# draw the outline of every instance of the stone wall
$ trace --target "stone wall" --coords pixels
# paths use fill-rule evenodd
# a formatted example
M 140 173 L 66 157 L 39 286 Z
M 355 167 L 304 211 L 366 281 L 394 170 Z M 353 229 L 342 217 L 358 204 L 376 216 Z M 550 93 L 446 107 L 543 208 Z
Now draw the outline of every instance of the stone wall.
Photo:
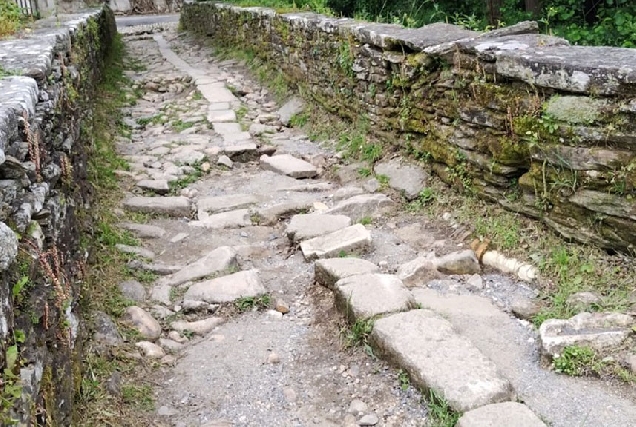
M 104 60 L 117 31 L 111 9 L 105 8 L 80 15 L 59 15 L 58 19 L 42 20 L 35 23 L 33 31 L 20 38 L 0 41 L 0 363 L 2 367 L 2 403 L 0 410 L 0 425 L 71 425 L 71 410 L 81 377 L 80 371 L 84 325 L 81 312 L 80 299 L 86 252 L 80 235 L 84 214 L 91 204 L 91 188 L 87 180 L 87 160 L 91 147 L 91 103 L 104 66 Z
M 353 119 L 366 117 L 388 150 L 402 149 L 427 162 L 444 181 L 462 187 L 488 200 L 543 221 L 564 236 L 613 250 L 633 251 L 636 244 L 636 52 L 632 49 L 571 46 L 563 39 L 538 34 L 537 23 L 528 22 L 486 33 L 477 33 L 440 22 L 417 29 L 325 17 L 310 13 L 279 14 L 270 9 L 243 8 L 209 2 L 185 3 L 180 21 L 184 29 L 212 37 L 214 44 L 250 50 L 283 72 L 290 82 L 302 86 L 316 101 L 339 115 Z

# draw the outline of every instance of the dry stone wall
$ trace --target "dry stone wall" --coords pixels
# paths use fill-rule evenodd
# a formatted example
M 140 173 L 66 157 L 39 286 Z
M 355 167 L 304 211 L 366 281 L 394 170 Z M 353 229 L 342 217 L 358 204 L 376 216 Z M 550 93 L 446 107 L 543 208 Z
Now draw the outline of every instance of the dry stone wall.
M 216 45 L 252 51 L 270 64 L 279 68 L 291 83 L 301 86 L 319 103 L 343 117 L 354 119 L 365 117 L 389 150 L 400 149 L 430 163 L 431 168 L 445 181 L 512 210 L 539 219 L 568 238 L 619 251 L 633 251 L 636 243 L 636 53 L 633 49 L 570 46 L 564 39 L 538 34 L 537 23 L 528 22 L 486 33 L 477 33 L 440 22 L 417 29 L 327 17 L 311 13 L 280 13 L 265 8 L 243 8 L 210 2 L 184 3 L 181 18 L 182 28 L 211 37 Z
M 72 404 L 82 378 L 80 370 L 84 329 L 80 299 L 87 249 L 81 243 L 82 219 L 86 217 L 92 203 L 91 188 L 87 180 L 87 163 L 91 150 L 91 108 L 97 83 L 102 75 L 105 57 L 117 32 L 111 9 L 104 8 L 77 15 L 59 15 L 57 19 L 38 21 L 25 37 L 0 41 L 0 361 L 2 372 L 0 425 L 71 425 Z

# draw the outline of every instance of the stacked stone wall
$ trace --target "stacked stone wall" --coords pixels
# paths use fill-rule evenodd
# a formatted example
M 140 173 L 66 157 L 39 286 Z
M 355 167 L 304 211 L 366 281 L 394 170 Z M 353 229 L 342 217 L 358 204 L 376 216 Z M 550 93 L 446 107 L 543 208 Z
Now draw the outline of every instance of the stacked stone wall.
M 2 369 L 0 425 L 71 425 L 72 406 L 82 378 L 80 370 L 85 327 L 80 297 L 83 283 L 88 248 L 82 244 L 82 226 L 92 204 L 92 192 L 87 173 L 88 159 L 92 152 L 91 117 L 96 86 L 104 71 L 104 61 L 116 34 L 114 15 L 107 7 L 78 15 L 60 15 L 55 19 L 37 21 L 31 31 L 21 37 L 0 41 L 0 362 Z
M 253 51 L 257 56 L 281 70 L 290 82 L 300 86 L 325 108 L 348 119 L 368 118 L 388 150 L 404 150 L 429 163 L 432 169 L 445 181 L 512 210 L 539 219 L 568 238 L 597 245 L 612 250 L 633 251 L 636 244 L 636 53 L 633 49 L 570 46 L 564 39 L 538 34 L 537 24 L 530 21 L 484 34 L 441 23 L 410 30 L 400 26 L 326 17 L 311 13 L 279 13 L 265 8 L 243 8 L 209 2 L 185 3 L 181 17 L 181 28 L 211 37 L 212 41 L 220 46 Z

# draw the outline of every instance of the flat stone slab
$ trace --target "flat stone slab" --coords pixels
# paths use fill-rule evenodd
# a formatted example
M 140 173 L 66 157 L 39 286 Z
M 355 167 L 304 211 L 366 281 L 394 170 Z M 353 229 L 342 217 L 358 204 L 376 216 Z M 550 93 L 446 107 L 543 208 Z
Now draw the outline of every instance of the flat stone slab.
M 154 252 L 144 248 L 136 246 L 132 246 L 121 244 L 115 244 L 116 248 L 121 252 L 135 255 L 152 260 L 155 256 Z
M 225 246 L 213 250 L 193 263 L 183 268 L 169 277 L 166 277 L 159 280 L 158 283 L 172 286 L 176 286 L 189 281 L 194 281 L 237 267 L 237 255 L 235 249 Z
M 317 260 L 314 267 L 315 273 L 315 281 L 321 285 L 331 289 L 335 289 L 335 284 L 341 279 L 356 275 L 374 273 L 379 272 L 379 267 L 375 264 L 369 261 L 359 258 L 346 257 L 342 258 L 332 258 Z
M 404 196 L 409 200 L 415 199 L 425 187 L 428 176 L 426 172 L 418 166 L 406 163 L 396 158 L 386 162 L 382 162 L 375 165 L 374 170 L 377 175 L 383 175 L 388 177 L 390 187 L 398 191 L 403 192 Z
M 583 312 L 569 319 L 549 319 L 543 322 L 539 328 L 543 352 L 551 356 L 555 356 L 561 353 L 566 346 L 586 346 L 598 350 L 604 350 L 617 347 L 634 332 L 632 328 L 636 327 L 636 322 L 632 316 L 618 313 L 593 313 Z
M 292 156 L 288 154 L 270 156 L 264 155 L 260 157 L 260 164 L 263 169 L 268 170 L 295 178 L 314 178 L 317 174 L 317 169 L 311 164 L 305 161 Z
M 467 412 L 458 420 L 456 427 L 492 427 L 496 426 L 533 427 L 546 427 L 546 424 L 538 417 L 525 405 L 515 402 L 504 402 L 484 406 Z
M 159 214 L 178 217 L 186 216 L 189 217 L 191 212 L 190 200 L 186 197 L 146 197 L 140 196 L 126 199 L 123 203 L 124 208 L 128 211 L 155 214 Z
M 211 303 L 224 303 L 231 302 L 237 299 L 247 297 L 255 297 L 266 293 L 266 290 L 261 283 L 257 270 L 253 270 L 244 271 L 214 279 L 205 281 L 192 285 L 186 292 L 184 296 L 184 300 L 202 300 Z
M 228 103 L 233 102 L 238 100 L 231 91 L 224 86 L 223 83 L 212 83 L 206 84 L 198 85 L 198 89 L 206 100 L 211 103 Z
M 494 363 L 487 358 L 465 338 L 457 334 L 447 320 L 429 310 L 413 310 L 408 312 L 395 314 L 375 321 L 372 336 L 375 344 L 400 367 L 407 370 L 416 385 L 432 390 L 447 401 L 451 408 L 459 412 L 465 412 L 489 404 L 513 400 L 515 396 L 510 383 L 499 374 Z
M 121 223 L 121 227 L 133 233 L 139 237 L 144 238 L 152 238 L 150 239 L 162 238 L 165 234 L 165 230 L 157 226 L 150 225 L 146 224 L 130 223 Z
M 170 188 L 167 180 L 157 179 L 159 180 L 142 180 L 138 181 L 136 185 L 141 189 L 151 191 L 160 194 L 164 194 L 169 192 Z
M 212 123 L 236 122 L 236 115 L 234 111 L 230 109 L 225 110 L 209 110 L 207 116 L 207 120 Z
M 233 123 L 213 123 L 213 128 L 215 132 L 223 136 L 230 134 L 237 134 L 243 132 L 240 124 L 235 122 Z
M 226 144 L 220 149 L 219 153 L 228 156 L 231 160 L 238 161 L 248 161 L 255 157 L 257 154 L 258 149 L 256 143 L 245 140 L 247 141 L 231 142 Z
M 365 217 L 376 217 L 381 215 L 393 206 L 394 202 L 390 198 L 383 194 L 363 194 L 343 200 L 331 209 L 325 212 L 329 214 L 341 214 L 349 216 L 354 221 L 358 221 Z
M 304 103 L 302 99 L 298 97 L 294 97 L 289 100 L 279 109 L 278 114 L 279 118 L 281 122 L 284 126 L 288 126 L 293 116 L 303 111 L 304 107 Z
M 298 242 L 333 232 L 351 225 L 351 220 L 348 216 L 340 215 L 312 214 L 299 214 L 292 217 L 286 229 L 287 237 L 293 242 Z
M 228 145 L 235 144 L 244 142 L 251 141 L 251 135 L 247 132 L 241 132 L 235 133 L 228 133 L 222 135 L 224 145 Z
M 367 249 L 371 246 L 371 233 L 362 224 L 356 224 L 326 235 L 303 241 L 300 246 L 305 259 L 310 260 L 322 258 L 331 258 L 339 256 L 342 254 L 350 254 L 356 252 L 361 252 Z
M 189 222 L 189 226 L 194 227 L 202 227 L 212 229 L 237 228 L 244 227 L 252 225 L 250 211 L 247 209 L 240 209 L 227 212 L 219 213 L 211 215 L 202 220 Z
M 312 207 L 313 203 L 309 201 L 291 201 L 260 209 L 257 211 L 260 221 L 260 225 L 274 225 L 286 217 L 308 211 Z
M 209 213 L 216 213 L 233 210 L 245 208 L 257 203 L 259 200 L 256 196 L 248 194 L 233 194 L 229 195 L 204 197 L 199 198 L 197 202 L 198 212 L 198 218 L 201 220 L 207 218 Z
M 350 276 L 340 280 L 335 285 L 335 294 L 338 305 L 352 321 L 370 318 L 384 314 L 405 311 L 412 307 L 414 302 L 410 292 L 405 288 L 400 279 L 393 275 L 381 274 L 365 274 Z

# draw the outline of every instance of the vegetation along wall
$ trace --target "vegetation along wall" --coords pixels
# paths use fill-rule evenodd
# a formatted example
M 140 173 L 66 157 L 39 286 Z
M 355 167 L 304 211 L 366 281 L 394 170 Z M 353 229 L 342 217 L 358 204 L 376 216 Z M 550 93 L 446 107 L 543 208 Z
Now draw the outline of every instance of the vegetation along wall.
M 87 163 L 91 150 L 91 99 L 103 68 L 105 57 L 116 34 L 114 18 L 110 9 L 105 8 L 78 15 L 60 15 L 55 19 L 36 21 L 30 33 L 0 41 L 0 365 L 2 376 L 0 383 L 0 425 L 71 425 L 71 409 L 81 376 L 80 370 L 84 327 L 80 298 L 87 248 L 82 247 L 82 224 L 91 206 L 91 189 L 87 182 Z
M 570 46 L 564 39 L 539 34 L 535 22 L 525 22 L 483 34 L 440 22 L 411 30 L 400 26 L 326 17 L 311 13 L 279 14 L 268 8 L 243 8 L 209 2 L 185 3 L 181 17 L 182 28 L 209 36 L 217 45 L 250 50 L 277 67 L 321 104 L 341 116 L 355 119 L 366 117 L 389 150 L 402 150 L 430 163 L 431 168 L 445 181 L 509 209 L 539 219 L 566 237 L 614 250 L 633 251 L 636 247 L 636 50 L 623 48 Z

